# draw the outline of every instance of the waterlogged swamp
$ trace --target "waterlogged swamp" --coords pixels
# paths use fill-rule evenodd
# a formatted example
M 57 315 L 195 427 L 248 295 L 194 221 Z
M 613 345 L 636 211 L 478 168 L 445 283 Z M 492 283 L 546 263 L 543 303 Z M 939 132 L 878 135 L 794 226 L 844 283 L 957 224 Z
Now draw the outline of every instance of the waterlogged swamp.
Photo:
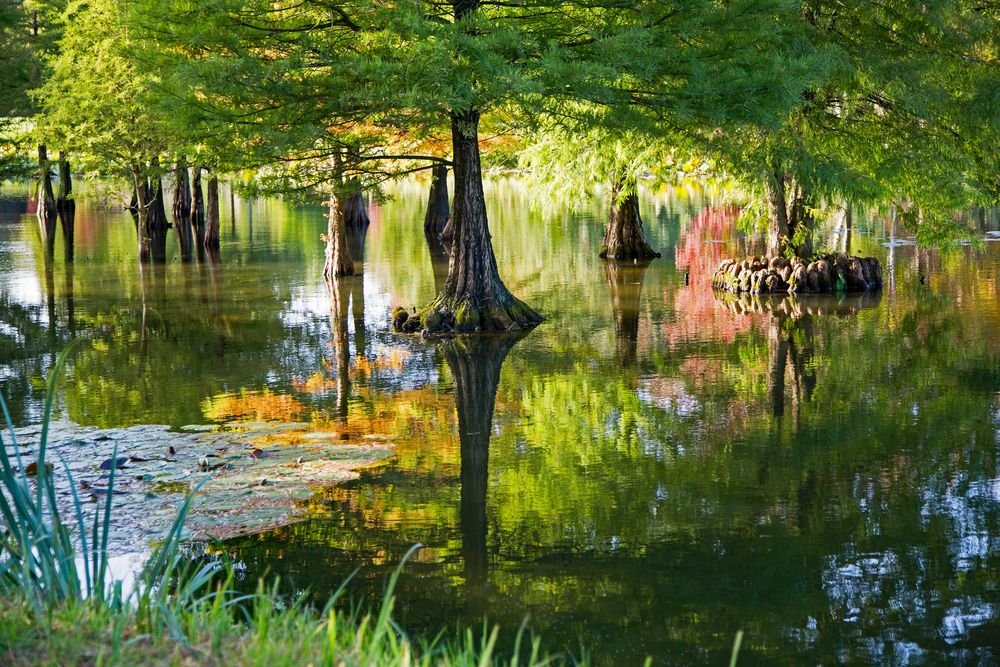
M 489 621 L 501 624 L 506 647 L 525 618 L 549 651 L 591 656 L 597 665 L 726 663 L 735 632 L 746 632 L 740 664 L 859 662 L 990 664 L 1000 659 L 1000 245 L 996 218 L 980 220 L 981 249 L 964 246 L 947 255 L 916 249 L 889 219 L 857 215 L 850 250 L 881 259 L 886 287 L 861 296 L 784 299 L 714 296 L 709 283 L 717 262 L 755 244 L 735 231 L 736 212 L 714 192 L 692 189 L 644 194 L 641 207 L 651 245 L 664 256 L 646 264 L 607 264 L 598 258 L 603 211 L 544 216 L 529 209 L 527 192 L 514 180 L 487 183 L 493 238 L 501 274 L 513 291 L 547 317 L 541 327 L 515 338 L 428 340 L 391 333 L 389 309 L 429 302 L 448 273 L 445 251 L 422 235 L 426 183 L 402 183 L 392 201 L 372 206 L 360 272 L 329 291 L 322 281 L 324 210 L 270 201 L 224 203 L 221 260 L 181 263 L 171 235 L 166 265 L 138 269 L 132 219 L 83 201 L 75 215 L 73 253 L 60 233 L 49 256 L 23 189 L 7 186 L 0 198 L 0 382 L 25 446 L 31 448 L 42 410 L 46 374 L 71 338 L 87 339 L 71 356 L 56 399 L 55 450 L 64 455 L 85 497 L 101 499 L 116 446 L 122 461 L 118 553 L 147 549 L 158 520 L 183 492 L 210 476 L 191 533 L 223 538 L 207 547 L 192 545 L 193 558 L 230 555 L 247 589 L 263 575 L 279 575 L 284 588 L 324 600 L 348 578 L 352 598 L 376 600 L 409 547 L 421 544 L 398 580 L 397 619 L 414 635 Z M 828 224 L 819 245 L 844 244 L 844 233 Z

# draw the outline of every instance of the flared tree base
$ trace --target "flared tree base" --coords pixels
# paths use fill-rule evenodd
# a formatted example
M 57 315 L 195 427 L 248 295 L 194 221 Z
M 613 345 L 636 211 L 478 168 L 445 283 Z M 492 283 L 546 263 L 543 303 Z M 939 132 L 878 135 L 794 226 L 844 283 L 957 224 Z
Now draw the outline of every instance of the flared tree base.
M 396 332 L 429 335 L 442 335 L 516 332 L 532 328 L 545 319 L 529 306 L 509 293 L 485 303 L 474 303 L 471 299 L 443 294 L 423 309 L 408 311 L 402 308 L 395 309 L 392 314 L 393 327 Z

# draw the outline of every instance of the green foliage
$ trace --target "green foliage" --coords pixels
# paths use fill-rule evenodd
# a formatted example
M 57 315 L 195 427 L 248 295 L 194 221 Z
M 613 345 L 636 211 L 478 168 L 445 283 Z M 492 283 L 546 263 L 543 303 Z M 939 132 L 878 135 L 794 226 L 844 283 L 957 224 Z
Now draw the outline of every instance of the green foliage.
M 739 178 L 754 198 L 763 198 L 762 186 L 767 173 L 775 173 L 805 189 L 807 204 L 814 207 L 846 201 L 868 203 L 890 202 L 897 207 L 921 209 L 920 223 L 928 227 L 917 232 L 922 242 L 938 242 L 968 233 L 952 214 L 973 205 L 997 200 L 983 179 L 990 150 L 975 150 L 996 142 L 995 123 L 995 44 L 999 26 L 996 11 L 959 0 L 935 3 L 933 7 L 901 1 L 873 6 L 866 2 L 831 3 L 818 0 L 802 3 L 801 9 L 782 18 L 790 42 L 822 63 L 819 78 L 799 90 L 799 102 L 789 110 L 779 131 L 749 123 L 716 136 L 703 134 L 707 150 L 718 156 L 725 169 Z M 973 98 L 983 103 L 976 110 L 967 105 Z

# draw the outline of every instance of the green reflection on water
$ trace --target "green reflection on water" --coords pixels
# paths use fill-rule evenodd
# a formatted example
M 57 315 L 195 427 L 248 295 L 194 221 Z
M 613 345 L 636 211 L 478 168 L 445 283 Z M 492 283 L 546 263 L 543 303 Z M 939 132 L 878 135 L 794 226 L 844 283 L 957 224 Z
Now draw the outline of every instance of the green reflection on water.
M 501 274 L 517 294 L 546 313 L 547 322 L 521 340 L 429 344 L 389 334 L 385 320 L 390 306 L 423 304 L 433 296 L 447 258 L 420 231 L 426 184 L 403 184 L 396 199 L 373 209 L 361 276 L 330 295 L 320 281 L 322 210 L 260 202 L 239 204 L 218 265 L 173 262 L 139 275 L 129 218 L 81 210 L 76 223 L 76 261 L 71 271 L 57 247 L 49 261 L 31 218 L 3 225 L 0 252 L 5 392 L 13 396 L 19 421 L 36 416 L 40 378 L 72 330 L 92 332 L 96 342 L 77 356 L 59 402 L 65 417 L 85 424 L 185 423 L 236 418 L 332 421 L 352 440 L 377 435 L 397 447 L 392 461 L 309 501 L 313 519 L 225 544 L 251 581 L 266 571 L 321 598 L 358 567 L 353 592 L 374 597 L 411 543 L 426 544 L 400 580 L 400 617 L 415 632 L 488 616 L 513 631 L 527 613 L 553 651 L 588 646 L 599 664 L 637 664 L 647 653 L 661 663 L 721 663 L 737 629 L 746 630 L 743 659 L 748 663 L 862 661 L 995 660 L 1000 569 L 1000 484 L 997 467 L 1000 414 L 998 247 L 946 256 L 881 244 L 892 228 L 875 219 L 860 224 L 854 249 L 881 257 L 890 277 L 884 292 L 861 299 L 809 299 L 773 304 L 716 299 L 707 285 L 720 258 L 752 244 L 732 231 L 735 214 L 702 192 L 646 195 L 642 207 L 652 245 L 665 255 L 649 265 L 607 266 L 594 256 L 601 237 L 600 210 L 540 219 L 515 181 L 490 183 L 491 223 Z

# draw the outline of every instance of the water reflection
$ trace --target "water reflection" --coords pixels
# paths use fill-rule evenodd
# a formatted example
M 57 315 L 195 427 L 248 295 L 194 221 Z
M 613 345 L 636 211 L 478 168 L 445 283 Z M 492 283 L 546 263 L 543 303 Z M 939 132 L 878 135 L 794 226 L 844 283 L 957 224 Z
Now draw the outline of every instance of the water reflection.
M 622 262 L 612 260 L 605 262 L 605 273 L 610 290 L 618 360 L 623 367 L 633 366 L 636 362 L 640 309 L 640 300 L 644 276 L 651 260 L 641 260 Z
M 56 247 L 50 262 L 35 219 L 20 205 L 0 227 L 0 377 L 18 423 L 37 420 L 46 371 L 74 332 L 93 338 L 74 357 L 57 406 L 62 416 L 91 425 L 249 420 L 303 420 L 334 429 L 353 443 L 389 443 L 396 455 L 351 484 L 326 490 L 308 502 L 309 520 L 222 545 L 244 566 L 247 586 L 267 572 L 321 600 L 357 568 L 351 595 L 373 598 L 412 543 L 426 544 L 404 571 L 399 590 L 400 623 L 409 631 L 434 633 L 450 623 L 477 624 L 485 614 L 505 628 L 505 647 L 526 614 L 552 651 L 591 647 L 596 664 L 639 664 L 647 654 L 674 664 L 722 664 L 737 628 L 748 632 L 743 658 L 747 663 L 995 661 L 995 585 L 1000 569 L 1000 491 L 997 439 L 1000 425 L 1000 244 L 938 256 L 891 242 L 906 231 L 856 211 L 851 228 L 852 250 L 894 260 L 885 293 L 760 300 L 716 298 L 708 284 L 717 261 L 756 243 L 734 230 L 736 211 L 705 195 L 643 195 L 651 246 L 675 250 L 651 265 L 606 265 L 594 256 L 603 213 L 536 218 L 516 181 L 488 183 L 498 263 L 508 284 L 548 312 L 549 320 L 517 343 L 501 339 L 436 343 L 393 335 L 386 320 L 392 306 L 429 302 L 447 274 L 447 249 L 423 235 L 427 184 L 402 184 L 396 198 L 371 209 L 363 250 L 364 272 L 328 287 L 321 279 L 323 211 L 261 200 L 240 211 L 219 261 L 138 267 L 133 223 L 126 215 L 77 208 L 73 263 Z M 179 241 L 170 233 L 166 253 L 172 257 Z

